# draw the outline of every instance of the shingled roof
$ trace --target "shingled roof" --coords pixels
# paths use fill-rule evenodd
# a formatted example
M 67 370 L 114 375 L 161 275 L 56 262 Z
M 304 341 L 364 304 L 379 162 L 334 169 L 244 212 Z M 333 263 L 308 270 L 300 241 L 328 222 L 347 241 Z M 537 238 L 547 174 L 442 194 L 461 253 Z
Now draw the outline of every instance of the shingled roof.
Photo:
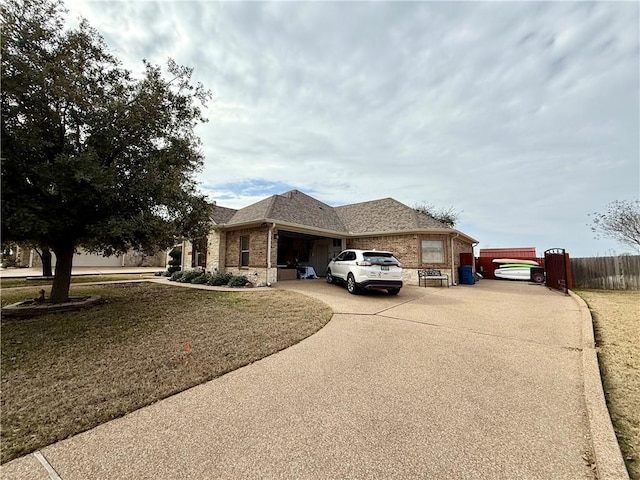
M 268 221 L 285 223 L 329 231 L 344 232 L 345 228 L 333 207 L 330 206 L 296 190 L 293 190 L 281 195 L 274 195 L 237 211 L 225 224 L 229 226 Z
M 214 208 L 212 217 L 213 221 L 217 224 L 223 224 L 228 222 L 233 216 L 237 211 L 237 210 L 229 208 L 219 206 L 215 205 Z
M 345 226 L 348 233 L 357 234 L 387 232 L 394 232 L 410 230 L 435 229 L 446 229 L 447 226 L 429 216 L 414 209 L 392 198 L 376 200 L 338 207 L 334 208 Z
M 272 222 L 305 228 L 334 232 L 347 235 L 358 235 L 362 234 L 430 230 L 452 230 L 442 223 L 392 198 L 387 198 L 337 207 L 332 207 L 297 190 L 293 190 L 286 193 L 269 197 L 239 210 L 217 207 L 214 214 L 214 221 L 221 227 L 231 227 L 266 222 Z

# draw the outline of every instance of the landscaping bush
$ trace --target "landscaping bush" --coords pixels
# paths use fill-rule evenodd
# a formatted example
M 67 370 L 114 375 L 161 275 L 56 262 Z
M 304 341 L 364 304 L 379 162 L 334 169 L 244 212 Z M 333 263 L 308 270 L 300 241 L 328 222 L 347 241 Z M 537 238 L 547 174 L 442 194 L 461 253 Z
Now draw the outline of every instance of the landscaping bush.
M 234 287 L 244 287 L 248 281 L 247 277 L 243 276 L 233 275 L 229 281 L 227 286 Z
M 186 272 L 180 271 L 176 271 L 171 274 L 170 281 L 180 281 Z
M 204 274 L 203 270 L 197 269 L 193 269 L 195 270 L 190 270 L 182 272 L 184 274 L 176 281 L 183 283 L 192 283 L 192 280 Z
M 212 276 L 208 273 L 203 272 L 202 274 L 198 276 L 191 279 L 191 283 L 194 284 L 198 284 L 203 285 L 208 283 Z
M 234 275 L 228 272 L 225 273 L 219 272 L 212 274 L 204 272 L 198 268 L 193 270 L 174 272 L 171 276 L 170 280 L 182 283 L 200 284 L 204 285 L 217 286 L 244 287 L 249 281 L 247 277 L 243 275 Z
M 156 271 L 154 275 L 156 276 L 167 277 L 172 277 L 173 273 L 175 273 L 175 271 L 172 272 L 168 270 L 165 271 L 157 272 Z
M 169 266 L 167 272 L 169 277 L 173 273 L 181 270 L 181 265 L 182 251 L 181 247 L 174 247 L 169 253 L 171 260 L 168 262 Z
M 227 286 L 233 276 L 231 273 L 216 272 L 212 275 L 210 279 L 207 283 L 207 285 L 214 286 Z

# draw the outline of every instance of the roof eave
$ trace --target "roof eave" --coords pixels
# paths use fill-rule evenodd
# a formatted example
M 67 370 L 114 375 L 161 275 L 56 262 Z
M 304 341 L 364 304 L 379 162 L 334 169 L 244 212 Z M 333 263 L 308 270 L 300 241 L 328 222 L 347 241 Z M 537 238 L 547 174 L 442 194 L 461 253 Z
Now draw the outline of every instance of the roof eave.
M 395 235 L 418 234 L 439 234 L 454 235 L 458 238 L 464 239 L 471 243 L 478 243 L 478 241 L 471 237 L 455 229 L 447 228 L 415 228 L 417 229 L 412 229 L 389 231 L 359 232 L 349 232 L 348 237 L 362 237 Z
M 218 224 L 213 227 L 217 230 L 226 230 L 259 226 L 265 224 L 275 224 L 278 229 L 290 229 L 297 232 L 338 238 L 346 237 L 345 238 L 381 236 L 415 234 L 438 234 L 455 235 L 459 238 L 466 240 L 470 243 L 478 243 L 477 240 L 455 229 L 447 228 L 440 229 L 438 228 L 422 228 L 402 230 L 388 231 L 358 232 L 348 232 L 317 228 L 305 225 L 279 221 L 275 219 L 263 219 L 233 224 Z
M 246 222 L 230 224 L 219 224 L 213 227 L 214 229 L 221 230 L 228 230 L 240 228 L 246 228 L 258 226 L 265 224 L 273 224 L 279 229 L 290 229 L 296 232 L 303 233 L 341 238 L 348 235 L 346 232 L 320 228 L 288 222 L 283 222 L 276 219 L 265 218 L 267 219 L 254 220 Z

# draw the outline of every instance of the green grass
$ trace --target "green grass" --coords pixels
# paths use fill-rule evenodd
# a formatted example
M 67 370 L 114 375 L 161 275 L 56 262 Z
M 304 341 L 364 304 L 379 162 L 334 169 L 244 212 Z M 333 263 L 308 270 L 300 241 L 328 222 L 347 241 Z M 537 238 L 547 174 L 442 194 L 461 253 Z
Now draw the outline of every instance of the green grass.
M 248 292 L 214 292 L 147 283 L 130 283 L 95 286 L 72 285 L 71 295 L 100 295 L 107 299 L 106 303 L 88 310 L 48 315 L 27 319 L 2 319 L 1 347 L 2 463 L 110 420 L 255 361 L 296 343 L 320 329 L 331 317 L 331 310 L 319 301 L 288 291 L 268 289 Z M 2 304 L 10 304 L 24 299 L 26 291 L 21 288 L 2 291 Z
M 632 480 L 640 480 L 640 291 L 582 290 L 575 292 L 582 297 L 588 305 L 592 313 L 600 366 L 607 404 L 622 453 L 630 476 Z

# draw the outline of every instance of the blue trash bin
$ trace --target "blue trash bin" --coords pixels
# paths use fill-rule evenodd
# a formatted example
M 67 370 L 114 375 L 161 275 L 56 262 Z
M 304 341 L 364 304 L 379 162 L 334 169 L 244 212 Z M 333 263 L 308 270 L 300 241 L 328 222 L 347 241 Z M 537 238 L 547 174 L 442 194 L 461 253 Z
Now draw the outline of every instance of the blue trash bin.
M 473 266 L 461 266 L 458 268 L 459 276 L 459 280 L 460 284 L 471 285 L 475 284 L 475 278 L 473 272 Z

